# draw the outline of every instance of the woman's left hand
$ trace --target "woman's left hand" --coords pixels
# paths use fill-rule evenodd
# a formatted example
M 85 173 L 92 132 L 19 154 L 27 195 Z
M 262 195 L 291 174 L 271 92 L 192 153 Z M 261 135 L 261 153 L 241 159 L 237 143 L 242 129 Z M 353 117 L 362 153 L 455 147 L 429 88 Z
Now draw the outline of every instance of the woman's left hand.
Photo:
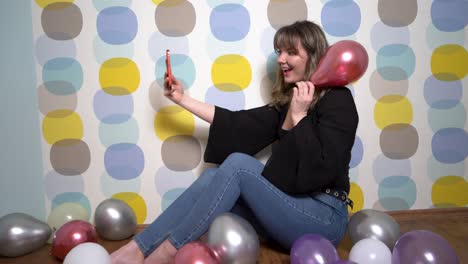
M 307 81 L 296 82 L 296 87 L 293 88 L 293 94 L 291 100 L 286 118 L 282 126 L 283 129 L 288 130 L 297 125 L 302 118 L 306 117 L 314 97 L 315 87 L 311 82 Z
M 293 95 L 291 101 L 289 110 L 293 117 L 302 117 L 306 116 L 309 109 L 313 100 L 314 95 L 315 87 L 312 82 L 308 81 L 302 81 L 296 83 L 296 87 L 293 88 Z

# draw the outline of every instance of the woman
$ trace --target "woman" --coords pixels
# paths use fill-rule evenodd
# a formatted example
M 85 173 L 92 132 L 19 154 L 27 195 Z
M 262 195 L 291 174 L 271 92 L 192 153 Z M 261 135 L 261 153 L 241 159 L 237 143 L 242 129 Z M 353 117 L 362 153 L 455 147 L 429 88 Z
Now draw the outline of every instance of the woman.
M 172 87 L 168 87 L 167 75 L 165 82 L 165 94 L 170 100 L 211 124 L 205 155 L 205 161 L 220 164 L 219 168 L 210 168 L 203 172 L 197 180 L 150 225 L 125 246 L 112 254 L 113 263 L 171 263 L 178 249 L 187 243 L 196 240 L 208 230 L 210 224 L 218 215 L 230 211 L 241 215 L 288 251 L 296 239 L 307 233 L 321 234 L 337 245 L 343 237 L 347 223 L 347 205 L 351 201 L 346 197 L 349 190 L 348 166 L 358 123 L 358 116 L 352 95 L 346 87 L 316 89 L 309 80 L 328 46 L 325 35 L 319 26 L 309 21 L 301 21 L 279 29 L 274 36 L 274 47 L 278 55 L 277 60 L 279 67 L 277 78 L 272 90 L 272 102 L 266 106 L 235 112 L 201 102 L 186 95 L 180 82 L 174 80 Z M 273 142 L 272 154 L 265 166 L 252 156 Z

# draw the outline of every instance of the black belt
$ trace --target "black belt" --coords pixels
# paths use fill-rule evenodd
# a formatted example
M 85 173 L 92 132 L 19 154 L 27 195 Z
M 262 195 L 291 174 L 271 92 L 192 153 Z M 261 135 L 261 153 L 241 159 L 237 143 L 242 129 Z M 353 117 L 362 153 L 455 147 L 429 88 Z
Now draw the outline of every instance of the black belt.
M 339 190 L 330 189 L 326 189 L 325 188 L 324 193 L 334 197 L 343 201 L 349 206 L 353 209 L 353 201 L 349 198 L 347 193 L 345 191 Z

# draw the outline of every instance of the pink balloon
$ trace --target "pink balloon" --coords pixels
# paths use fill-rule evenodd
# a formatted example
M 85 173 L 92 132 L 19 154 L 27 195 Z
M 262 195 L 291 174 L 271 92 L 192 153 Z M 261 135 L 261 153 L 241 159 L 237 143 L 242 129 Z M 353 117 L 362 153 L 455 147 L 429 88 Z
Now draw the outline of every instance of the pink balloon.
M 62 260 L 63 260 L 70 251 L 76 246 L 83 243 L 88 242 L 97 242 L 97 234 L 95 229 L 93 225 L 88 222 L 81 220 L 73 220 L 62 225 L 56 232 L 54 236 L 51 249 L 50 254 Z
M 366 72 L 368 65 L 368 55 L 364 47 L 356 41 L 348 40 L 341 40 L 330 46 L 320 61 L 315 72 L 313 74 L 310 80 L 317 87 L 325 87 L 344 86 L 359 79 Z
M 219 264 L 220 262 L 216 254 L 209 246 L 204 243 L 200 241 L 195 241 L 187 244 L 180 248 L 177 253 L 175 257 L 174 263 L 177 264 Z

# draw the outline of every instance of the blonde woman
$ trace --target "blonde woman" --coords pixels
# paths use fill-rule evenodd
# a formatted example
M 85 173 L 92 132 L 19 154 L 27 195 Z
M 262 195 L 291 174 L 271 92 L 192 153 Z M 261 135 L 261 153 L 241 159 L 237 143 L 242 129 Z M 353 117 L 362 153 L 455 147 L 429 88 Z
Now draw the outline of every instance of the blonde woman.
M 151 224 L 126 245 L 112 254 L 112 263 L 171 263 L 178 249 L 190 242 L 196 240 L 207 231 L 211 222 L 219 215 L 226 212 L 233 212 L 248 220 L 264 235 L 288 250 L 296 239 L 307 233 L 321 234 L 337 245 L 345 233 L 348 217 L 347 206 L 353 203 L 348 199 L 349 183 L 348 170 L 358 122 L 358 116 L 352 95 L 346 87 L 340 87 L 316 89 L 309 79 L 329 46 L 320 26 L 308 21 L 299 21 L 294 24 L 282 27 L 275 34 L 274 43 L 279 69 L 276 81 L 272 89 L 272 101 L 268 105 L 248 110 L 232 111 L 198 101 L 185 94 L 181 83 L 174 78 L 171 88 L 165 79 L 165 94 L 170 100 L 211 124 L 204 158 L 206 162 L 217 163 L 220 167 L 206 169 L 184 193 Z M 265 165 L 252 156 L 258 152 L 272 143 L 272 154 Z

